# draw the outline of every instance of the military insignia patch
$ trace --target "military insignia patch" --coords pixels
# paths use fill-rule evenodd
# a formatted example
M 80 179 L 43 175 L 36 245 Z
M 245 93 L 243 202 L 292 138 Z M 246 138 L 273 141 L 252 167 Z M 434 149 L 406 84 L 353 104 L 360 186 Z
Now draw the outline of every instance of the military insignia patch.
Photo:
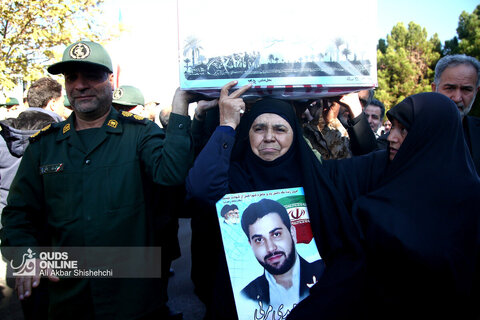
M 123 95 L 124 94 L 124 90 L 121 88 L 117 88 L 113 93 L 113 99 L 116 100 L 120 99 Z
M 71 127 L 69 123 L 67 123 L 63 128 L 63 134 L 64 134 L 69 131 Z
M 42 175 L 52 173 L 56 173 L 60 172 L 64 170 L 64 164 L 62 163 L 58 163 L 60 164 L 53 164 L 45 165 L 40 167 L 40 174 Z
M 91 50 L 90 51 L 90 47 L 83 43 L 79 43 L 74 46 L 71 49 L 69 53 L 70 57 L 74 59 L 83 59 L 87 58 L 90 54 Z
M 127 111 L 121 111 L 120 115 L 119 116 L 127 120 L 132 121 L 137 123 L 146 124 L 147 122 L 145 118 L 141 116 L 137 115 Z
M 112 119 L 108 121 L 107 125 L 113 128 L 116 128 L 118 126 L 118 122 L 115 120 Z

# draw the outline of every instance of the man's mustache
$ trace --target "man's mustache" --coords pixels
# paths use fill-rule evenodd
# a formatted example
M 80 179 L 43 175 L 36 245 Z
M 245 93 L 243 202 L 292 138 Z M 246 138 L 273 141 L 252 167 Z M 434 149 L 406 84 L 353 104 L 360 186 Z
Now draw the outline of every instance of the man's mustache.
M 269 254 L 264 257 L 264 260 L 265 262 L 270 258 L 276 255 L 282 255 L 286 256 L 285 252 L 280 251 L 276 251 L 274 252 Z

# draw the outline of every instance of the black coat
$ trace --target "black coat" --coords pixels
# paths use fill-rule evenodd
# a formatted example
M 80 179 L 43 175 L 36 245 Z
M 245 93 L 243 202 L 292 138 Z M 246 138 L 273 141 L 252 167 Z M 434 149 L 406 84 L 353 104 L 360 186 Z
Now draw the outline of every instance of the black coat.
M 480 118 L 469 116 L 465 116 L 463 123 L 464 123 L 464 130 L 465 138 L 471 154 L 477 173 L 480 173 Z
M 396 119 L 408 128 L 408 133 L 392 162 L 388 158 L 388 149 L 368 155 L 326 164 L 326 168 L 351 212 L 354 222 L 361 234 L 366 255 L 367 278 L 364 305 L 368 308 L 363 318 L 372 319 L 477 319 L 479 315 L 478 307 L 480 281 L 480 211 L 477 206 L 480 195 L 480 181 L 476 173 L 470 153 L 466 146 L 459 114 L 456 106 L 449 98 L 437 93 L 424 93 L 409 97 L 386 114 Z M 319 302 L 329 298 L 328 292 L 312 290 L 311 295 L 304 300 L 292 311 L 290 319 L 306 319 L 317 310 Z M 351 319 L 332 312 L 330 319 Z
M 205 221 L 210 221 L 209 249 L 212 253 L 212 245 L 219 251 L 215 260 L 219 260 L 218 268 L 212 267 L 211 259 L 206 258 L 206 253 L 201 253 L 207 274 L 214 276 L 216 284 L 203 283 L 217 289 L 214 300 L 207 301 L 207 313 L 210 308 L 223 319 L 236 317 L 233 296 L 228 278 L 228 272 L 218 229 L 218 223 L 214 221 L 214 205 L 224 194 L 296 187 L 303 186 L 313 233 L 319 252 L 327 267 L 320 281 L 328 290 L 331 296 L 342 296 L 346 294 L 354 300 L 358 297 L 356 285 L 350 286 L 353 282 L 346 279 L 358 278 L 362 273 L 363 258 L 356 231 L 340 196 L 322 168 L 320 163 L 303 137 L 302 129 L 290 104 L 273 99 L 265 99 L 259 101 L 245 114 L 236 130 L 236 137 L 224 127 L 218 127 L 198 156 L 186 180 L 187 198 L 196 203 L 197 211 L 206 210 Z M 270 162 L 255 158 L 249 143 L 248 135 L 251 125 L 259 114 L 274 113 L 288 121 L 294 132 L 294 137 L 292 145 L 286 154 Z M 196 279 L 208 279 L 205 272 L 195 274 Z M 338 282 L 347 283 L 347 291 Z M 192 252 L 199 241 L 195 240 L 192 246 Z

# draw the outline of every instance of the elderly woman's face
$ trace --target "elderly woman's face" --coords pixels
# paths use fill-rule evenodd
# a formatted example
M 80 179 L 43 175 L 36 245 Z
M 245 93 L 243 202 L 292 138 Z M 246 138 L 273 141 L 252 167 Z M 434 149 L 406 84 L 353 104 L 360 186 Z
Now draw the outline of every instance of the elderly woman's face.
M 398 121 L 395 119 L 393 119 L 391 128 L 387 139 L 389 142 L 390 149 L 390 153 L 389 156 L 390 160 L 393 160 L 396 154 L 400 148 L 408 133 L 406 128 Z
M 285 154 L 289 149 L 293 141 L 293 132 L 292 128 L 288 122 L 277 114 L 269 113 L 265 113 L 258 116 L 253 123 L 249 132 L 249 137 L 250 143 L 253 153 L 265 161 L 272 161 Z

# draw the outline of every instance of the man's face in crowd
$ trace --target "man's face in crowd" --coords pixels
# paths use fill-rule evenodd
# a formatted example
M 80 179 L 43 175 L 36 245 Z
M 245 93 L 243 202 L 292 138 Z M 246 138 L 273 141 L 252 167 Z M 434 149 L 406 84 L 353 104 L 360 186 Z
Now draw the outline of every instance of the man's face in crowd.
M 18 104 L 16 105 L 7 106 L 6 105 L 7 111 L 12 112 L 17 110 L 19 106 Z
M 249 241 L 255 255 L 260 264 L 270 273 L 274 275 L 280 275 L 285 273 L 293 267 L 296 258 L 294 237 L 289 231 L 277 213 L 270 213 L 256 220 L 253 224 L 249 226 Z
M 466 64 L 461 64 L 455 66 L 447 67 L 443 72 L 440 78 L 440 82 L 437 87 L 436 83 L 432 83 L 432 91 L 434 91 L 445 95 L 456 103 L 460 112 L 462 118 L 470 112 L 478 89 L 476 85 L 477 81 L 477 74 L 473 66 Z
M 279 115 L 271 113 L 265 113 L 258 116 L 254 121 L 249 132 L 249 137 L 250 143 L 253 153 L 263 160 L 266 161 L 272 161 L 285 154 L 289 149 L 293 141 L 293 130 L 288 122 Z
M 146 117 L 152 121 L 155 121 L 156 114 L 158 113 L 158 108 L 156 103 L 149 103 L 145 104 L 145 111 Z
M 387 119 L 384 123 L 385 131 L 385 132 L 389 132 L 391 130 L 392 124 L 390 121 L 390 120 Z
M 364 110 L 364 112 L 368 120 L 368 122 L 373 132 L 376 133 L 379 128 L 381 125 L 381 108 L 377 106 L 373 105 L 368 105 Z
M 98 67 L 86 65 L 77 65 L 64 72 L 65 78 L 65 84 L 67 95 L 73 109 L 76 113 L 103 115 L 109 110 L 112 103 L 113 87 L 113 74 L 109 73 L 103 69 Z

